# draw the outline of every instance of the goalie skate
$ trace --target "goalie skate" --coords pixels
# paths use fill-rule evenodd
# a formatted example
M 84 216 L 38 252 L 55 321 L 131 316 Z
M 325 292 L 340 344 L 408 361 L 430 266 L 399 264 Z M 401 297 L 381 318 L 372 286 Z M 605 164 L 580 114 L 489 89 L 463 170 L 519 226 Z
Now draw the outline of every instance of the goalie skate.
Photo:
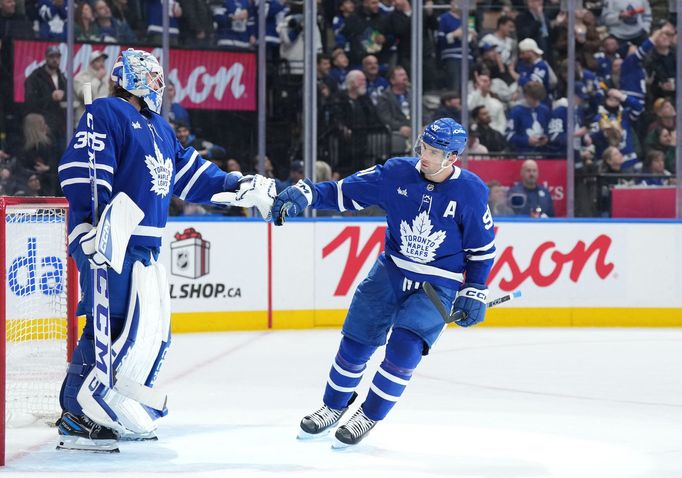
M 56 424 L 59 435 L 59 442 L 57 449 L 88 451 L 110 453 L 119 453 L 117 437 L 113 430 L 97 424 L 84 415 L 77 416 L 69 412 L 64 412 Z
M 327 435 L 332 427 L 337 424 L 350 405 L 353 403 L 357 396 L 354 391 L 346 407 L 341 409 L 333 409 L 325 405 L 316 411 L 304 417 L 300 423 L 300 429 L 297 439 L 309 439 Z
M 158 441 L 158 437 L 154 431 L 151 431 L 147 433 L 132 433 L 134 432 L 118 434 L 118 439 L 121 441 L 133 441 L 137 442 L 142 441 Z
M 341 426 L 336 430 L 335 437 L 335 441 L 332 445 L 333 448 L 344 448 L 350 446 L 355 445 L 361 441 L 377 423 L 377 421 L 371 419 L 366 416 L 360 407 L 347 423 Z

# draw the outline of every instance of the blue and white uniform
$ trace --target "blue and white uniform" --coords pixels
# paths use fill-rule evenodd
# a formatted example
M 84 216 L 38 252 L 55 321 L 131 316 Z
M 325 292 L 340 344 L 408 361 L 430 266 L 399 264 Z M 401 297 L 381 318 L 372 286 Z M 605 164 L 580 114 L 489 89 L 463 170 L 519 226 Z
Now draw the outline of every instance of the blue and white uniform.
M 487 206 L 488 188 L 474 173 L 453 166 L 450 178 L 440 183 L 429 182 L 420 171 L 420 161 L 415 157 L 398 157 L 340 180 L 315 184 L 316 199 L 311 206 L 316 209 L 359 210 L 370 205 L 378 205 L 386 211 L 387 223 L 384 252 L 379 256 L 367 278 L 358 286 L 343 326 L 344 337 L 329 376 L 323 402 L 331 408 L 342 409 L 347 405 L 353 391 L 359 383 L 367 362 L 377 347 L 386 343 L 388 332 L 393 329 L 386 351 L 386 356 L 373 380 L 367 398 L 362 407 L 366 416 L 373 420 L 382 420 L 400 397 L 422 355 L 427 353 L 444 329 L 443 319 L 421 288 L 425 280 L 433 285 L 445 307 L 450 308 L 463 282 L 472 283 L 485 284 L 495 256 L 495 246 L 493 220 Z
M 149 266 L 158 256 L 170 202 L 173 195 L 192 202 L 208 203 L 213 194 L 223 191 L 227 174 L 211 163 L 201 158 L 195 149 L 182 147 L 169 124 L 159 115 L 146 109 L 141 112 L 121 97 L 96 99 L 89 108 L 94 118 L 92 145 L 96 155 L 99 214 L 118 192 L 126 193 L 144 213 L 144 217 L 130 239 L 122 271 L 120 275 L 111 269 L 109 273 L 109 294 L 112 340 L 116 339 L 125 323 L 129 298 L 132 268 L 137 260 Z M 88 159 L 86 115 L 84 114 L 68 147 L 60 161 L 58 170 L 61 186 L 70 206 L 68 230 L 69 234 L 69 251 L 75 258 L 80 274 L 80 283 L 83 294 L 78 310 L 78 315 L 87 315 L 87 320 L 60 397 L 62 409 L 81 416 L 81 406 L 75 397 L 94 362 L 92 310 L 92 287 L 89 261 L 82 251 L 79 242 L 84 233 L 88 232 L 92 219 Z

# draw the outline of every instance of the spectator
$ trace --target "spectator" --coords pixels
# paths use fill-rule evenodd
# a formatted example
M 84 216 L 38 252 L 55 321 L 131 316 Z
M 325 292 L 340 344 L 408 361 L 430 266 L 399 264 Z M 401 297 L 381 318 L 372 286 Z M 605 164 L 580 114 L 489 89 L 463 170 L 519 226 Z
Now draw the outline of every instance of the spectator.
M 515 64 L 517 44 L 514 39 L 515 27 L 514 20 L 510 16 L 502 15 L 497 19 L 497 26 L 495 31 L 484 36 L 479 43 L 479 47 L 490 46 L 494 47 L 502 63 L 508 66 Z
M 379 63 L 377 57 L 373 55 L 367 55 L 362 61 L 362 70 L 365 75 L 367 82 L 367 92 L 372 102 L 376 105 L 378 101 L 378 97 L 390 86 L 388 80 L 379 74 Z
M 282 191 L 288 187 L 295 184 L 300 180 L 305 179 L 304 162 L 300 160 L 293 160 L 291 164 L 289 172 L 289 177 L 285 180 L 275 180 L 276 184 L 276 189 L 278 193 Z
M 409 80 L 406 70 L 400 66 L 396 66 L 389 71 L 388 76 L 391 87 L 385 91 L 378 99 L 377 108 L 378 116 L 382 123 L 388 125 L 392 132 L 391 153 L 403 153 L 411 148 L 409 141 L 411 134 Z
M 665 168 L 665 156 L 663 152 L 658 150 L 651 150 L 647 155 L 644 163 L 643 172 L 653 175 L 642 180 L 642 184 L 654 186 L 667 186 L 675 183 L 675 179 L 672 177 L 672 173 Z
M 354 0 L 341 0 L 338 5 L 338 13 L 340 14 L 334 16 L 332 22 L 332 27 L 334 35 L 334 48 L 340 48 L 347 52 L 350 51 L 350 40 L 347 35 L 345 30 L 346 18 L 355 12 L 355 4 Z
M 249 0 L 224 0 L 221 5 L 213 7 L 213 21 L 216 26 L 216 33 L 217 45 L 221 46 L 241 48 L 247 48 L 255 45 L 256 38 L 253 34 L 253 29 L 249 28 Z
M 672 130 L 676 130 L 676 111 L 672 100 L 663 98 L 659 98 L 653 102 L 653 113 L 655 114 L 656 120 L 648 125 L 647 131 L 651 131 L 657 128 L 663 127 Z
M 550 23 L 544 11 L 543 0 L 525 0 L 526 8 L 521 10 L 515 19 L 516 37 L 520 39 L 532 39 L 535 43 L 535 47 L 543 51 L 550 51 L 551 46 L 549 40 Z
M 461 122 L 461 102 L 459 92 L 453 91 L 442 94 L 440 98 L 440 102 L 438 107 L 434 112 L 432 116 L 432 121 L 442 118 L 451 118 L 458 122 Z
M 411 22 L 412 8 L 409 0 L 394 0 L 394 9 L 387 15 L 386 22 L 386 30 L 387 36 L 390 36 L 396 56 L 395 63 L 404 67 L 409 71 L 410 67 L 412 34 L 411 36 Z
M 14 176 L 11 168 L 4 164 L 0 166 L 0 196 L 12 196 L 19 195 L 18 192 L 23 189 L 24 189 L 20 183 Z
M 632 121 L 631 111 L 638 106 L 638 102 L 633 97 L 629 96 L 618 90 L 610 89 L 607 93 L 604 105 L 600 106 L 597 114 L 593 117 L 591 125 L 591 139 L 595 146 L 597 156 L 601 156 L 609 146 L 616 146 L 625 158 L 625 168 L 634 167 L 641 170 L 641 163 L 638 159 L 635 149 L 633 129 L 631 125 Z
M 627 52 L 629 43 L 637 45 L 641 44 L 646 38 L 651 28 L 652 15 L 651 14 L 651 8 L 648 0 L 608 0 L 604 5 L 601 18 L 602 22 L 608 29 L 609 34 L 614 36 L 619 41 L 619 52 L 623 55 Z
M 480 143 L 479 139 L 478 134 L 475 128 L 471 128 L 469 132 L 469 136 L 467 142 L 467 148 L 468 154 L 472 156 L 477 155 L 487 155 L 489 151 L 485 146 Z
M 332 67 L 329 73 L 336 81 L 339 88 L 343 88 L 348 70 L 349 62 L 348 57 L 343 49 L 337 47 L 333 50 L 332 55 Z
M 324 85 L 326 88 L 328 93 L 326 97 L 337 94 L 338 90 L 338 82 L 330 75 L 331 65 L 331 57 L 327 54 L 321 53 L 317 55 L 317 76 L 318 86 Z
M 597 68 L 596 72 L 600 81 L 608 85 L 610 84 L 613 67 L 613 62 L 617 59 L 622 59 L 618 52 L 619 46 L 618 41 L 614 36 L 610 35 L 602 39 L 601 51 L 595 53 L 594 58 L 597 63 Z
M 636 172 L 632 167 L 625 167 L 625 158 L 616 146 L 610 146 L 604 150 L 602 157 L 602 161 L 599 172 L 603 174 L 609 174 L 612 176 L 601 176 L 599 183 L 600 187 L 598 201 L 598 207 L 602 216 L 610 216 L 611 212 L 611 189 L 616 185 L 624 186 L 633 184 L 633 180 L 627 178 L 615 176 L 619 174 L 632 174 Z
M 533 160 L 527 160 L 523 162 L 520 173 L 521 177 L 521 182 L 517 182 L 509 189 L 508 194 L 509 202 L 513 210 L 515 215 L 529 216 L 534 218 L 541 217 L 554 217 L 554 207 L 550 192 L 546 187 L 538 184 L 538 180 L 539 172 L 537 162 Z
M 676 172 L 676 131 L 664 127 L 660 127 L 651 131 L 647 136 L 645 140 L 645 145 L 648 151 L 657 150 L 663 153 L 665 161 L 664 167 L 672 172 Z
M 234 158 L 228 158 L 226 162 L 226 166 L 224 170 L 228 172 L 242 172 L 241 170 L 241 166 L 238 160 Z
M 112 13 L 112 17 L 122 23 L 125 24 L 134 32 L 135 36 L 145 27 L 140 17 L 140 6 L 138 0 L 108 0 L 108 4 Z
M 224 159 L 226 153 L 225 149 L 206 140 L 199 138 L 192 134 L 188 124 L 181 122 L 176 122 L 175 126 L 176 136 L 183 147 L 192 147 L 196 149 L 200 156 L 209 160 L 215 160 Z
M 17 8 L 16 0 L 0 0 L 0 38 L 4 41 L 10 38 L 14 38 L 28 36 L 32 36 L 32 28 L 31 24 L 24 14 L 17 12 Z
M 351 64 L 355 65 L 359 65 L 364 57 L 368 54 L 380 55 L 386 40 L 384 35 L 385 25 L 385 19 L 379 11 L 379 0 L 362 0 L 361 8 L 357 11 L 347 16 L 345 21 L 344 32 L 350 43 L 349 59 Z M 384 62 L 384 57 L 379 60 Z
M 544 152 L 549 139 L 547 135 L 550 116 L 550 110 L 541 102 L 545 97 L 545 90 L 541 83 L 534 81 L 526 84 L 523 88 L 525 103 L 513 107 L 510 112 L 507 128 L 507 140 L 514 151 L 520 153 L 539 153 Z
M 74 92 L 77 105 L 75 109 L 75 121 L 77 124 L 85 110 L 84 101 L 84 87 L 85 83 L 90 83 L 92 99 L 102 98 L 108 96 L 109 90 L 109 83 L 108 72 L 105 66 L 105 61 L 109 56 L 102 51 L 98 50 L 93 50 L 89 56 L 89 62 L 87 68 L 83 69 L 74 79 Z
M 166 0 L 145 0 L 146 4 L 147 32 L 147 39 L 153 44 L 157 45 L 161 44 L 163 28 L 163 2 Z M 179 28 L 179 20 L 183 15 L 182 7 L 177 0 L 168 0 L 169 29 L 170 45 L 174 46 L 178 46 Z M 97 6 L 94 8 L 97 10 Z
M 189 113 L 179 102 L 175 101 L 177 94 L 175 83 L 167 79 L 165 91 L 168 100 L 171 104 L 169 115 L 169 121 L 174 124 L 183 123 L 191 129 L 191 121 Z
M 523 88 L 528 83 L 532 81 L 540 82 L 544 87 L 546 95 L 545 105 L 549 107 L 551 104 L 551 99 L 557 79 L 550 67 L 542 58 L 543 52 L 538 46 L 534 39 L 526 38 L 519 43 L 519 56 L 521 61 L 518 66 L 519 77 L 518 82 L 519 87 Z
M 26 184 L 26 196 L 43 196 L 50 195 L 49 193 L 45 193 L 41 184 L 41 179 L 40 175 L 36 173 L 29 174 Z
M 100 41 L 111 43 L 120 43 L 135 42 L 136 38 L 129 25 L 112 17 L 111 10 L 105 0 L 96 0 L 94 6 L 96 21 L 101 36 Z
M 278 0 L 265 0 L 266 4 L 265 34 L 266 42 L 266 51 L 267 61 L 273 64 L 279 63 L 279 57 L 281 41 L 280 37 L 277 31 L 277 27 L 288 13 L 288 8 L 285 3 Z M 254 16 L 254 25 L 253 34 L 258 38 L 258 30 L 257 32 L 258 22 L 256 16 Z M 261 0 L 253 0 L 253 9 L 257 12 L 259 8 L 259 4 Z
M 180 38 L 183 45 L 190 47 L 204 47 L 209 45 L 211 35 L 213 28 L 211 15 L 208 4 L 205 0 L 178 0 L 183 13 L 180 19 Z M 252 31 L 249 40 L 250 45 L 255 45 L 255 37 Z M 133 25 L 129 18 L 128 22 Z
M 56 149 L 53 139 L 50 136 L 50 132 L 43 116 L 36 113 L 30 113 L 24 118 L 23 125 L 23 132 L 24 142 L 23 147 L 19 155 L 20 163 L 25 170 L 39 175 L 47 195 L 56 195 L 59 191 L 57 184 L 57 165 L 61 152 Z
M 473 72 L 479 74 L 486 72 L 491 78 L 491 92 L 501 101 L 506 105 L 517 99 L 518 93 L 517 94 L 518 86 L 516 82 L 520 76 L 516 71 L 516 58 L 513 59 L 511 66 L 508 66 L 502 62 L 501 57 L 493 45 L 483 43 L 481 50 L 481 57 Z
M 61 57 L 59 46 L 53 45 L 46 48 L 45 55 L 45 62 L 31 73 L 25 82 L 25 107 L 27 113 L 37 113 L 43 115 L 59 151 L 63 151 L 65 146 L 66 102 L 66 78 L 59 68 Z
M 588 129 L 585 124 L 584 110 L 584 106 L 589 100 L 585 85 L 581 82 L 575 82 L 574 99 L 575 103 L 574 120 L 574 132 L 571 136 L 574 144 L 574 158 L 576 170 L 582 169 L 584 165 L 591 165 L 594 159 L 594 149 Z M 549 141 L 548 146 L 549 150 L 557 154 L 561 155 L 566 153 L 568 138 L 568 102 L 566 98 L 562 98 L 555 103 L 554 108 L 551 113 L 551 118 L 548 127 L 548 133 Z
M 74 13 L 74 36 L 77 41 L 94 42 L 100 41 L 101 37 L 101 33 L 95 19 L 94 13 L 91 6 L 88 2 L 79 3 Z
M 511 216 L 515 215 L 514 210 L 509 205 L 506 188 L 497 180 L 493 180 L 487 183 L 489 190 L 488 206 L 493 217 L 507 216 Z
M 461 87 L 462 77 L 461 73 L 462 69 L 461 65 L 463 54 L 462 38 L 463 34 L 461 14 L 457 4 L 457 0 L 451 0 L 450 5 L 450 11 L 442 14 L 439 18 L 438 41 L 438 49 L 440 58 L 445 74 L 445 82 L 444 87 L 455 91 L 460 91 Z M 474 29 L 469 29 L 468 34 L 468 41 L 475 44 L 477 35 Z M 468 61 L 472 62 L 473 58 L 469 53 Z
M 367 94 L 366 78 L 362 72 L 357 70 L 353 70 L 346 75 L 345 89 L 340 92 L 333 106 L 332 123 L 338 139 L 338 163 L 332 165 L 335 169 L 343 173 L 349 173 L 371 166 L 372 159 L 368 155 L 368 136 L 369 130 L 379 128 L 381 124 L 376 108 Z
M 477 106 L 485 106 L 490 114 L 492 120 L 490 126 L 494 129 L 503 134 L 506 130 L 506 119 L 504 105 L 491 94 L 491 78 L 487 72 L 475 73 L 475 79 L 474 90 L 468 94 L 468 98 L 467 105 L 470 111 Z
M 64 40 L 66 37 L 66 29 L 65 29 L 67 14 L 64 0 L 37 0 L 39 30 L 38 35 L 41 40 Z
M 645 63 L 648 76 L 652 76 L 651 85 L 651 91 L 656 98 L 663 97 L 673 99 L 675 94 L 676 81 L 676 54 L 673 48 L 676 35 L 675 26 L 668 20 L 663 20 L 660 27 L 661 34 L 657 36 L 654 45 L 654 50 Z
M 480 143 L 486 147 L 490 153 L 504 152 L 507 148 L 507 143 L 504 136 L 499 132 L 491 127 L 490 124 L 492 120 L 490 114 L 485 106 L 478 106 L 472 110 L 471 117 L 473 123 L 472 130 L 475 129 L 479 138 Z
M 303 31 L 304 25 L 304 15 L 298 13 L 285 16 L 277 28 L 281 40 L 280 49 L 280 57 L 289 62 L 290 70 L 290 74 L 303 75 L 304 47 L 303 41 L 304 39 Z M 317 54 L 322 53 L 322 44 L 320 31 L 316 22 L 313 31 Z

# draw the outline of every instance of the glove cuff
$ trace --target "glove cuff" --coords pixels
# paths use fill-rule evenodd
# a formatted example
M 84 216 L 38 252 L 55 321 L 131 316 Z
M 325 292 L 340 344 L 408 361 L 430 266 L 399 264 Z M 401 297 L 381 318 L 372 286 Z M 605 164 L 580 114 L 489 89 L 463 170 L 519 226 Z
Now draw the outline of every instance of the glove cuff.
M 473 299 L 486 304 L 488 295 L 488 289 L 485 285 L 473 283 L 465 283 L 459 291 L 456 297 L 461 297 Z
M 315 196 L 315 191 L 313 183 L 309 179 L 301 179 L 293 186 L 297 189 L 305 196 L 308 205 L 310 205 L 314 202 Z
M 231 172 L 225 175 L 223 186 L 223 191 L 234 192 L 238 187 L 240 181 L 243 177 L 242 173 L 238 172 Z

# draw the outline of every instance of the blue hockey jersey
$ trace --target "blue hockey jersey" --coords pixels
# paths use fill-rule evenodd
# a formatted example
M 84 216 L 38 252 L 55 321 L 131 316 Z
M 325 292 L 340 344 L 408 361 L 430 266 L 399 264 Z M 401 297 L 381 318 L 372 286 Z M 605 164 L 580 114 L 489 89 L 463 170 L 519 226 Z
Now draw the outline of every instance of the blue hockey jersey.
M 464 272 L 468 282 L 485 284 L 495 256 L 494 223 L 487 205 L 488 188 L 474 173 L 455 167 L 451 178 L 441 183 L 429 182 L 420 172 L 420 163 L 416 157 L 399 157 L 356 173 L 342 180 L 315 184 L 317 195 L 312 207 L 318 209 L 333 209 L 339 211 L 360 210 L 370 205 L 378 205 L 386 211 L 387 223 L 385 253 L 404 274 L 409 279 L 420 282 L 426 281 L 457 289 L 464 280 Z
M 539 137 L 548 135 L 548 129 L 550 118 L 550 111 L 544 104 L 540 104 L 534 108 L 524 105 L 517 105 L 513 107 L 509 113 L 506 136 L 507 140 L 513 148 L 514 152 L 525 153 L 540 153 L 547 149 L 543 146 L 532 146 L 529 142 L 529 136 Z
M 144 218 L 131 237 L 130 246 L 160 247 L 163 230 L 165 226 L 170 202 L 173 195 L 192 202 L 208 203 L 213 194 L 222 191 L 226 174 L 212 163 L 201 158 L 195 148 L 182 148 L 169 124 L 160 115 L 147 111 L 143 114 L 127 101 L 116 97 L 96 99 L 89 109 L 93 116 L 93 126 L 90 138 L 96 159 L 99 215 L 103 209 L 118 192 L 125 192 L 144 212 Z M 91 223 L 90 183 L 89 178 L 86 115 L 83 115 L 75 133 L 59 164 L 58 171 L 61 187 L 70 204 L 69 223 L 69 249 L 71 253 L 78 246 L 80 237 L 88 229 L 87 224 Z

